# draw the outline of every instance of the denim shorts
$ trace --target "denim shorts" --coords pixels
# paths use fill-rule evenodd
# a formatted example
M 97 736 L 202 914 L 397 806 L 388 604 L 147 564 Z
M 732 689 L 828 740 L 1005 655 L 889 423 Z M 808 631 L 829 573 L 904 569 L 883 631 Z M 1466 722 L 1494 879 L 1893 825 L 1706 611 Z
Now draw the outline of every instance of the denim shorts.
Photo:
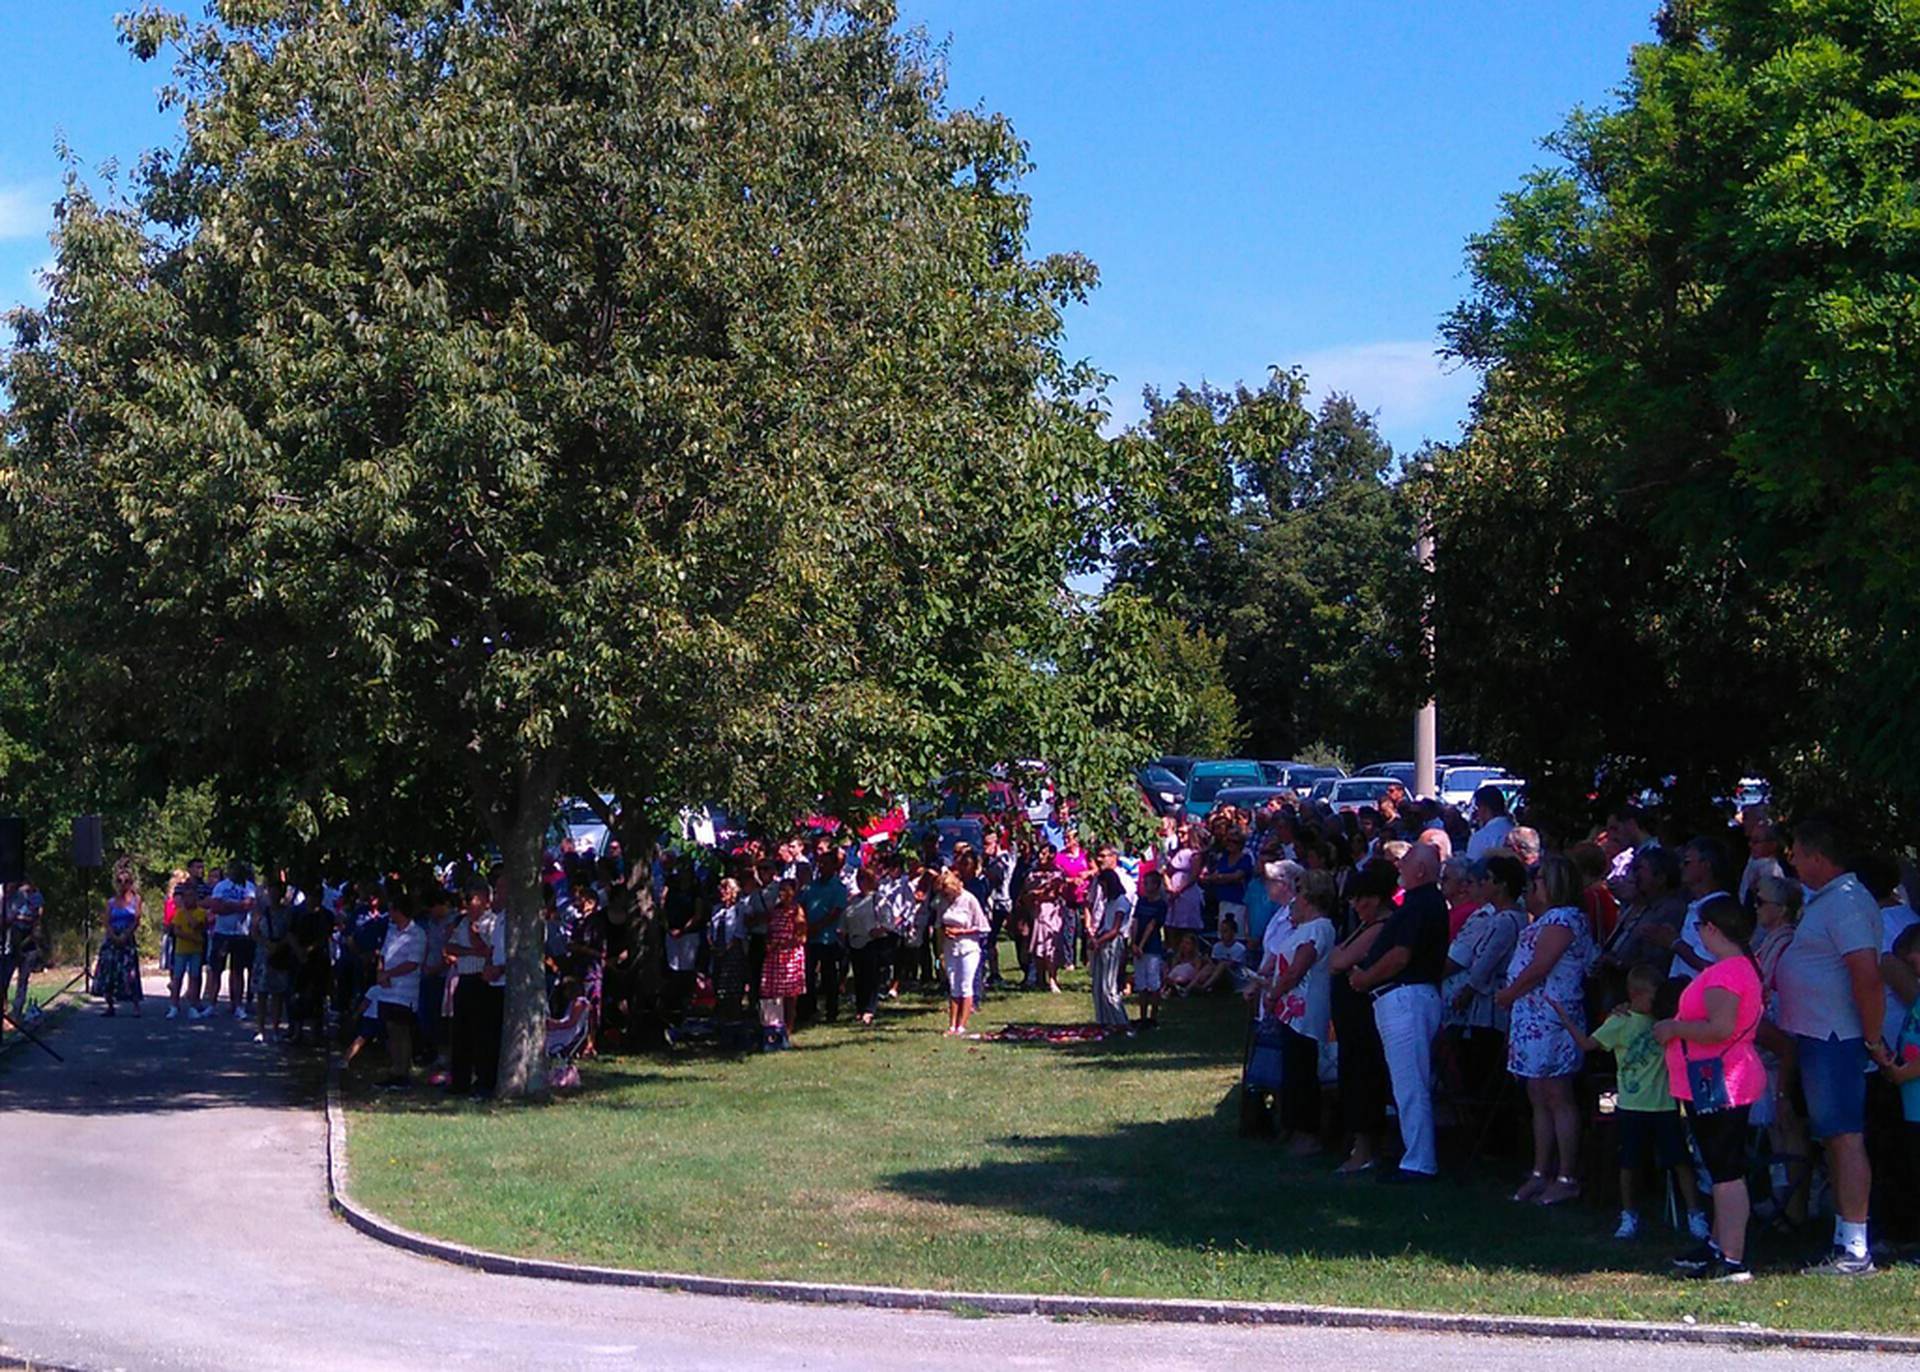
M 1863 1038 L 1819 1039 L 1796 1034 L 1795 1041 L 1811 1132 L 1816 1139 L 1823 1140 L 1842 1135 L 1864 1133 L 1865 1123 L 1866 1075 L 1871 1064 Z
M 171 959 L 171 973 L 177 977 L 189 977 L 199 975 L 203 968 L 203 953 L 182 953 L 176 952 Z

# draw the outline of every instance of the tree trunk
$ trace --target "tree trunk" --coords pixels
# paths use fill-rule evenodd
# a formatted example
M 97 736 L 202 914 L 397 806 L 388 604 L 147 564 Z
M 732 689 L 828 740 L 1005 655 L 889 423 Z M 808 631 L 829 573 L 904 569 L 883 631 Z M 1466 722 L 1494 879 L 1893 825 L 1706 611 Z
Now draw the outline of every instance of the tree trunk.
M 552 798 L 542 803 L 536 794 L 521 801 L 503 845 L 508 901 L 506 996 L 497 1094 L 502 1098 L 544 1096 L 548 1090 L 544 1048 L 548 1008 L 544 968 L 545 933 L 540 869 Z

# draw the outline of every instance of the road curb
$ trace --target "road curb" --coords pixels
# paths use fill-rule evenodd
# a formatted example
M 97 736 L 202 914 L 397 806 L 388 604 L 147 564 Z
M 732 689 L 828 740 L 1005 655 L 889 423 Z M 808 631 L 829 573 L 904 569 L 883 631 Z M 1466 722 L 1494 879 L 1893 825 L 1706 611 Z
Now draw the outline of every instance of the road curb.
M 1269 1303 L 950 1291 L 718 1277 L 583 1265 L 485 1251 L 411 1231 L 359 1206 L 349 1195 L 345 1119 L 340 1100 L 337 1058 L 329 1062 L 326 1092 L 326 1178 L 330 1209 L 361 1234 L 392 1247 L 489 1274 L 724 1297 L 955 1314 L 1114 1319 L 1137 1322 L 1364 1329 L 1445 1334 L 1718 1346 L 1731 1348 L 1920 1355 L 1920 1338 L 1892 1335 L 1763 1329 L 1758 1327 L 1595 1320 L 1554 1317 L 1459 1314 Z

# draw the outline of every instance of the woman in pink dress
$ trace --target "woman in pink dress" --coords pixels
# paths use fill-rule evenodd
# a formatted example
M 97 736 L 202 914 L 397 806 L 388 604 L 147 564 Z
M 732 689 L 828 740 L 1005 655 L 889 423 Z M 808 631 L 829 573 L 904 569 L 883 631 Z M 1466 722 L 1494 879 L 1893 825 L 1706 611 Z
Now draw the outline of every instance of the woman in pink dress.
M 797 883 L 790 878 L 779 883 L 776 903 L 767 916 L 767 940 L 759 990 L 764 1049 L 774 1050 L 791 1047 L 789 1028 L 795 1021 L 798 997 L 805 991 L 805 961 L 806 923 L 804 913 L 796 903 Z

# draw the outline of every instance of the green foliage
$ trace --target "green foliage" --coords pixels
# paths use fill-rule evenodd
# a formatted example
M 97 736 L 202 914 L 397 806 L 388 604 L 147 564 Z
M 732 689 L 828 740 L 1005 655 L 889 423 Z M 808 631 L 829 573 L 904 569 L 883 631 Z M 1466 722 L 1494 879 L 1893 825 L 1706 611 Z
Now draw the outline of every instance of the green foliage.
M 1296 757 L 1308 739 L 1338 738 L 1357 753 L 1401 752 L 1416 679 L 1403 660 L 1406 627 L 1395 618 L 1395 603 L 1410 592 L 1412 517 L 1391 478 L 1394 457 L 1369 416 L 1344 395 L 1329 397 L 1315 414 L 1304 407 L 1305 378 L 1278 371 L 1261 391 L 1181 388 L 1171 400 L 1149 391 L 1147 419 L 1117 442 L 1141 468 L 1161 474 L 1148 496 L 1130 507 L 1128 534 L 1116 554 L 1116 576 L 1221 643 L 1223 668 L 1238 708 L 1245 748 L 1262 757 Z
M 1863 784 L 1912 791 L 1920 749 L 1905 706 L 1918 661 L 1913 519 L 1920 497 L 1920 377 L 1909 363 L 1920 329 L 1920 105 L 1920 9 L 1854 0 L 1693 0 L 1663 13 L 1659 41 L 1636 49 L 1617 105 L 1575 115 L 1549 145 L 1562 159 L 1506 198 L 1499 221 L 1469 245 L 1475 290 L 1447 325 L 1451 349 L 1488 374 L 1470 440 L 1436 464 L 1442 700 L 1468 697 L 1484 743 L 1558 772 L 1568 796 L 1590 785 L 1596 763 L 1635 783 L 1671 771 L 1696 798 L 1745 769 L 1779 770 L 1816 745 Z
M 123 754 L 144 795 L 212 782 L 218 835 L 253 849 L 373 859 L 496 844 L 530 906 L 537 846 L 559 793 L 610 789 L 635 816 L 655 802 L 710 798 L 771 819 L 1013 754 L 1048 757 L 1080 794 L 1117 793 L 1143 739 L 1122 655 L 1142 642 L 1121 614 L 1082 604 L 1065 589 L 1107 542 L 1115 457 L 1098 436 L 1097 376 L 1060 355 L 1061 311 L 1095 280 L 1083 258 L 1026 256 L 1025 150 L 1003 118 L 943 109 L 935 56 L 881 4 L 448 0 L 219 0 L 205 26 L 143 13 L 126 24 L 137 56 L 175 47 L 184 143 L 148 157 L 126 202 L 69 181 L 47 306 L 19 313 L 0 379 L 11 396 L 0 482 L 24 588 L 0 633 L 41 671 L 75 735 Z M 510 979 L 524 1068 L 537 1058 L 537 908 L 520 910 Z

